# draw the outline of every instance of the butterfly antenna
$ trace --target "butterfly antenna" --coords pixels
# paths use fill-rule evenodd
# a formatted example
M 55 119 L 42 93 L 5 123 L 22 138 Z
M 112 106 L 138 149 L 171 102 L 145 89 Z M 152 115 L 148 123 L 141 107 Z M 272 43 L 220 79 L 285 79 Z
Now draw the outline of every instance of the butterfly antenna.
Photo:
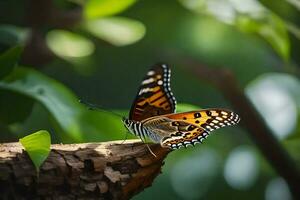
M 95 110 L 105 112 L 116 115 L 117 116 L 122 118 L 125 117 L 109 109 L 105 109 L 101 106 L 87 102 L 81 99 L 79 99 L 79 102 L 84 105 L 90 110 Z

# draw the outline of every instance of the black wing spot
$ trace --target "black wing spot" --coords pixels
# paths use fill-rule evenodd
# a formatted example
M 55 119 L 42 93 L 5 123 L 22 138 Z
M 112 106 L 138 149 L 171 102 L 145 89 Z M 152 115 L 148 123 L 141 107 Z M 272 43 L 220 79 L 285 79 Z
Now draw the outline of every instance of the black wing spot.
M 183 134 L 181 132 L 177 132 L 170 135 L 174 137 L 175 136 L 181 136 Z
M 212 115 L 211 111 L 206 111 L 207 116 L 211 116 Z
M 208 123 L 208 124 L 212 122 L 214 120 L 212 119 L 207 119 L 206 123 Z
M 201 114 L 199 113 L 195 113 L 194 116 L 196 118 L 200 118 L 201 116 Z
M 183 117 L 183 120 L 187 120 L 187 117 Z
M 180 125 L 177 121 L 173 121 L 175 122 L 172 122 L 172 126 L 179 126 Z
M 176 132 L 175 136 L 176 135 L 177 136 L 181 136 L 182 134 L 182 132 Z
M 201 122 L 198 120 L 196 120 L 195 123 L 199 124 Z
M 186 129 L 189 131 L 191 131 L 195 129 L 196 127 L 192 125 L 191 125 Z

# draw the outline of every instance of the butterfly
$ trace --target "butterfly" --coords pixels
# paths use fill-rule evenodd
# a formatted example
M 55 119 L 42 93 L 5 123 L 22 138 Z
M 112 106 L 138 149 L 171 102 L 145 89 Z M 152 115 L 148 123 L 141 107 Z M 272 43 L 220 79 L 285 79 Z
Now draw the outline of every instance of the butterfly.
M 237 124 L 240 120 L 239 116 L 230 110 L 217 108 L 209 109 L 205 109 L 187 112 L 175 113 L 176 107 L 176 100 L 170 88 L 170 83 L 171 69 L 165 64 L 156 64 L 148 71 L 141 84 L 134 102 L 133 103 L 129 114 L 129 118 L 123 118 L 123 122 L 126 128 L 133 134 L 139 137 L 144 141 L 146 137 L 150 138 L 154 143 L 159 143 L 163 147 L 174 149 L 176 149 L 190 145 L 194 145 L 197 143 L 201 143 L 207 138 L 211 131 L 227 126 Z

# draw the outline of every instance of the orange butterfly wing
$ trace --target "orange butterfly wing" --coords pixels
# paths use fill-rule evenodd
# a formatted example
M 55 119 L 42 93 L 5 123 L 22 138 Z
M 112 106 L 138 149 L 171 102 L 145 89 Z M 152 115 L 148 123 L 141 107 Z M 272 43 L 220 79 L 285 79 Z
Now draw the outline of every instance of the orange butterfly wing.
M 170 76 L 171 72 L 169 68 L 166 64 L 156 64 L 150 69 L 145 77 L 142 82 L 135 100 L 131 108 L 129 116 L 129 120 L 141 121 L 148 118 L 159 115 L 174 113 L 175 111 L 176 101 L 170 89 Z
M 222 127 L 237 124 L 240 120 L 239 116 L 235 113 L 231 111 L 223 109 L 204 109 L 202 110 L 172 114 L 169 114 L 162 116 L 170 119 L 175 121 L 171 122 L 172 126 L 176 126 L 180 127 L 180 124 L 184 122 L 184 123 L 188 124 L 186 130 L 182 130 L 170 136 L 165 138 L 161 141 L 161 145 L 169 147 L 173 149 L 177 149 L 183 146 L 185 147 L 190 144 L 193 145 L 196 143 L 202 143 L 203 140 L 208 137 L 209 133 L 214 130 Z
M 175 120 L 181 120 L 202 128 L 209 132 L 222 127 L 236 124 L 240 121 L 240 117 L 235 113 L 229 110 L 223 109 L 202 109 L 204 110 L 193 111 L 180 113 L 163 115 L 165 116 L 164 117 Z
M 135 100 L 131 108 L 129 116 L 129 120 L 132 120 L 131 124 L 126 125 L 136 134 L 140 136 L 145 134 L 150 137 L 153 137 L 156 142 L 158 137 L 162 146 L 176 149 L 190 144 L 201 143 L 209 134 L 213 130 L 238 123 L 240 119 L 238 115 L 231 111 L 224 109 L 206 109 L 181 113 L 175 113 L 176 101 L 170 89 L 170 70 L 166 64 L 157 64 L 150 69 L 142 82 Z M 146 131 L 141 129 L 142 125 L 147 127 Z

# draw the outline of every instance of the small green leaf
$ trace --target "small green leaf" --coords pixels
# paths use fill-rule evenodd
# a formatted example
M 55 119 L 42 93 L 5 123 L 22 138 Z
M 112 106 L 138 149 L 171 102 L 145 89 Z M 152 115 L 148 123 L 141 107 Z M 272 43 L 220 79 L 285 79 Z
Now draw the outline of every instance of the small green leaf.
M 9 49 L 2 54 L 0 56 L 0 79 L 1 79 L 10 73 L 14 68 L 17 62 L 18 61 L 23 49 L 21 46 L 16 46 Z
M 83 25 L 83 29 L 84 28 L 93 35 L 110 43 L 116 46 L 122 46 L 131 44 L 136 42 L 142 38 L 145 34 L 146 29 L 145 27 L 141 22 L 127 18 L 123 17 L 106 17 L 108 18 L 103 18 L 95 20 L 90 20 L 86 21 Z
M 50 150 L 50 146 L 51 142 L 50 135 L 47 131 L 43 130 L 36 132 L 20 139 L 19 141 L 23 146 L 27 152 L 29 156 L 33 162 L 37 170 L 39 172 L 39 168 L 46 159 L 48 157 Z
M 46 37 L 47 43 L 47 44 L 52 51 L 58 56 L 64 58 L 84 57 L 87 56 L 91 55 L 94 51 L 95 47 L 93 43 L 88 39 L 82 36 L 68 31 L 62 30 L 53 30 L 49 32 L 48 33 Z
M 84 16 L 88 19 L 99 17 L 107 16 L 112 15 L 119 13 L 123 11 L 137 1 L 135 0 L 88 0 L 84 8 Z

